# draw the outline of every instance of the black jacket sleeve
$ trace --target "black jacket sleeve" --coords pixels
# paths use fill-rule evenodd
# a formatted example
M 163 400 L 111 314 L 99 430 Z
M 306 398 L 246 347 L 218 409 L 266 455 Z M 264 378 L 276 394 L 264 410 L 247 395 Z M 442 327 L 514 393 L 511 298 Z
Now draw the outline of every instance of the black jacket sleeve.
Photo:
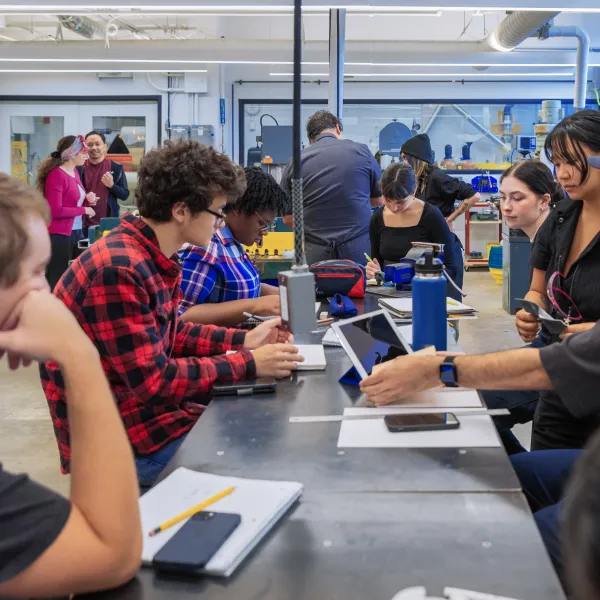
M 454 198 L 456 200 L 464 200 L 472 197 L 477 193 L 473 186 L 457 178 L 451 176 L 447 176 L 440 179 L 441 192 L 443 196 Z
M 569 412 L 577 419 L 581 419 L 595 415 L 600 415 L 600 396 L 598 392 L 600 385 L 600 363 L 598 359 L 600 352 L 600 323 L 597 323 L 591 330 L 570 336 L 560 343 L 555 343 L 545 347 L 540 350 L 541 361 L 558 395 Z
M 370 220 L 369 231 L 371 252 L 370 256 L 378 261 L 379 265 L 383 268 L 384 264 L 384 260 L 380 250 L 381 235 L 381 231 L 384 225 L 383 222 L 383 207 L 382 207 L 375 212 L 374 212 Z
M 129 196 L 129 192 L 128 185 L 124 169 L 122 165 L 113 161 L 112 165 L 115 175 L 114 180 L 114 184 L 110 191 L 115 197 L 121 200 L 127 200 Z
M 444 264 L 449 275 L 455 281 L 459 268 L 463 268 L 455 263 L 455 238 L 441 212 L 438 208 L 432 205 L 425 203 L 424 209 L 425 213 L 424 218 L 425 224 L 428 230 L 429 237 L 428 242 L 444 244 Z

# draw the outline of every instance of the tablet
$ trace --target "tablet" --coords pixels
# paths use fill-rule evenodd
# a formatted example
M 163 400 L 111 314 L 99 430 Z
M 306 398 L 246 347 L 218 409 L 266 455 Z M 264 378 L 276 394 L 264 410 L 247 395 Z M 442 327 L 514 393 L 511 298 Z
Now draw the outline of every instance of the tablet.
M 364 315 L 341 321 L 332 324 L 332 328 L 355 368 L 361 380 L 369 376 L 374 366 L 403 355 L 411 354 L 413 350 L 399 331 L 388 312 L 384 310 L 378 310 Z

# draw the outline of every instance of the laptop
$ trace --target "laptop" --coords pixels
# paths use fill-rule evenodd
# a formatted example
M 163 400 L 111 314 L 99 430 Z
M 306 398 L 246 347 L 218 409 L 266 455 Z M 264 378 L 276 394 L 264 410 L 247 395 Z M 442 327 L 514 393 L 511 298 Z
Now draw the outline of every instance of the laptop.
M 379 310 L 356 317 L 336 322 L 331 326 L 361 379 L 365 379 L 372 372 L 373 367 L 403 355 L 411 354 L 412 350 L 409 344 L 400 332 L 387 311 Z

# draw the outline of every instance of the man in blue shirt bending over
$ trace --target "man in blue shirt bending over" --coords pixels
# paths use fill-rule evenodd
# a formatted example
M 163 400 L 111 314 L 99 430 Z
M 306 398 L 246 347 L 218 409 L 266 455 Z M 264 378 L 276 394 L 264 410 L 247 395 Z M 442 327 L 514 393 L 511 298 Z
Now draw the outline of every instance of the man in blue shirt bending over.
M 365 253 L 370 252 L 369 233 L 369 224 L 371 216 L 371 208 L 382 204 L 383 200 L 380 185 L 381 171 L 372 153 L 366 145 L 342 139 L 342 124 L 336 116 L 326 111 L 318 111 L 307 121 L 307 133 L 310 144 L 301 154 L 306 259 L 309 265 L 320 261 L 339 258 L 349 259 L 366 265 Z M 290 160 L 283 174 L 281 185 L 291 201 L 292 164 Z M 283 221 L 289 226 L 293 225 L 292 212 L 290 201 Z

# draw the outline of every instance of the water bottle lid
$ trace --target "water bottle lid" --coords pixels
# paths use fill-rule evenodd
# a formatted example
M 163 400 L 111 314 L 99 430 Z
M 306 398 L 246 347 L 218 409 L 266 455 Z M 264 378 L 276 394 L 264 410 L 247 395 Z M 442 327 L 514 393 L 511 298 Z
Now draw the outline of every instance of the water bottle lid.
M 441 277 L 443 270 L 443 263 L 437 258 L 433 258 L 433 250 L 428 249 L 420 259 L 416 262 L 415 269 L 416 274 L 439 274 Z

